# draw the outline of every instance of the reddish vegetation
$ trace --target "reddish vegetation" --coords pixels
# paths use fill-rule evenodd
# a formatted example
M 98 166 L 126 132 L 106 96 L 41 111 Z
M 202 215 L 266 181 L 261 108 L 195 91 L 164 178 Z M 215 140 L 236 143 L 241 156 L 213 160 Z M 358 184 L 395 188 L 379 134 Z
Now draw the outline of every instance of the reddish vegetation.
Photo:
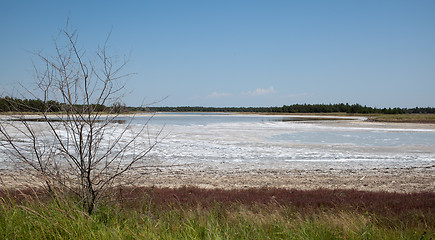
M 133 205 L 141 203 L 145 200 L 157 207 L 163 207 L 172 206 L 175 204 L 185 206 L 194 206 L 199 204 L 203 207 L 213 206 L 217 203 L 229 204 L 238 203 L 246 205 L 261 204 L 273 204 L 285 206 L 292 206 L 296 209 L 335 208 L 344 209 L 352 209 L 377 213 L 387 213 L 400 214 L 404 211 L 423 211 L 435 214 L 435 192 L 407 193 L 373 192 L 353 190 L 331 190 L 327 189 L 307 190 L 298 190 L 274 188 L 256 188 L 233 190 L 211 189 L 204 189 L 193 187 L 174 188 L 128 188 L 118 189 L 116 196 L 118 201 L 127 203 L 128 202 Z
M 186 207 L 200 205 L 205 208 L 215 206 L 216 202 L 223 205 L 240 204 L 251 206 L 256 204 L 290 206 L 299 211 L 321 209 L 345 209 L 379 214 L 396 215 L 400 215 L 419 212 L 435 216 L 435 192 L 407 193 L 375 192 L 352 190 L 331 190 L 327 189 L 307 190 L 282 189 L 278 188 L 257 188 L 228 190 L 218 189 L 203 189 L 195 187 L 171 188 L 155 188 L 149 187 L 127 188 L 118 188 L 113 194 L 115 201 L 123 206 L 133 208 L 143 206 L 143 204 L 150 204 L 154 207 L 159 208 L 169 208 L 175 206 L 184 206 Z M 28 197 L 37 195 L 40 199 L 48 197 L 47 193 L 42 190 L 29 190 L 24 190 L 8 192 L 9 198 L 19 201 L 26 199 Z M 4 197 L 6 193 L 0 191 L 0 197 Z

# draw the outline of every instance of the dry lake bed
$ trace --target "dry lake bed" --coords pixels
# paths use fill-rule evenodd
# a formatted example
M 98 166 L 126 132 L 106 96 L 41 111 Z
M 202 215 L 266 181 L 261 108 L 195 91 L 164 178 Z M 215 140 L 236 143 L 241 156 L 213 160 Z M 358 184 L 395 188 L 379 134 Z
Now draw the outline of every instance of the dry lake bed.
M 159 143 L 148 156 L 147 160 L 130 174 L 136 185 L 180 187 L 178 186 L 196 186 L 210 188 L 281 187 L 302 189 L 329 188 L 350 188 L 364 190 L 373 190 L 403 192 L 435 191 L 435 124 L 392 123 L 370 122 L 361 117 L 352 118 L 269 115 L 248 115 L 211 113 L 207 114 L 195 113 L 161 113 L 153 116 L 149 124 L 147 133 L 139 138 L 145 143 L 150 136 L 154 137 L 163 129 L 159 137 Z M 28 182 L 25 175 L 12 171 L 5 155 L 2 155 L 0 165 L 1 174 L 4 185 L 11 186 L 18 182 Z M 135 115 L 131 128 L 134 130 L 142 127 L 149 120 L 150 115 Z M 110 126 L 114 133 L 131 119 L 131 115 L 120 116 L 118 122 Z M 44 123 L 34 122 L 40 124 L 42 129 Z

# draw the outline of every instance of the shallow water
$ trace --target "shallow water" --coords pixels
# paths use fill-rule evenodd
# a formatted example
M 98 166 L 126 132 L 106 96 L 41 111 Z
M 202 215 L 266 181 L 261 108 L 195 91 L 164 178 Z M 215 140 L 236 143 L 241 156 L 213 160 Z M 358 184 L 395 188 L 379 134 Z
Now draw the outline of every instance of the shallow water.
M 150 120 L 150 115 L 138 115 L 133 120 L 128 116 L 120 117 L 118 123 L 113 124 L 107 134 L 115 134 L 120 132 L 126 122 L 132 121 L 132 131 L 125 134 L 127 138 L 142 128 L 143 124 L 148 123 L 148 132 L 142 134 L 138 140 L 145 143 L 156 136 L 162 128 L 163 130 L 159 136 L 160 141 L 156 148 L 148 155 L 148 164 L 153 165 L 182 165 L 188 169 L 221 170 L 287 169 L 291 170 L 340 169 L 356 170 L 361 169 L 418 168 L 435 168 L 435 128 L 422 125 L 390 124 L 363 122 L 359 118 L 348 120 L 337 120 L 336 117 L 323 119 L 312 121 L 307 120 L 306 116 L 281 116 L 255 115 L 182 113 L 184 114 L 155 114 Z M 109 136 L 105 141 L 111 141 Z M 45 123 L 34 123 L 41 125 Z
M 370 123 L 357 120 L 288 121 L 288 118 L 281 116 L 237 115 L 164 115 L 157 115 L 150 121 L 150 127 L 161 127 L 165 122 L 164 131 L 165 137 L 152 154 L 153 159 L 162 162 L 172 164 L 188 164 L 199 168 L 210 169 L 238 169 L 242 170 L 259 169 L 359 169 L 394 168 L 434 167 L 435 161 L 435 129 L 421 127 Z

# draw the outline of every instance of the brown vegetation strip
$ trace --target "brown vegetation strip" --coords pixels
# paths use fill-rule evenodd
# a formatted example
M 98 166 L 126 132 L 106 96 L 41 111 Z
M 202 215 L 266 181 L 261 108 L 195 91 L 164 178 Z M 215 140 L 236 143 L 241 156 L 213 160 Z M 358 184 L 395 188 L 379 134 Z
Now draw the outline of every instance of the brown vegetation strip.
M 332 190 L 328 189 L 302 190 L 275 188 L 260 188 L 238 189 L 227 190 L 221 189 L 206 189 L 194 187 L 168 188 L 142 187 L 126 187 L 116 189 L 111 195 L 114 201 L 133 207 L 149 203 L 158 208 L 169 208 L 175 205 L 190 207 L 199 205 L 206 208 L 212 206 L 218 203 L 226 205 L 237 204 L 249 205 L 262 204 L 267 205 L 272 204 L 286 206 L 292 206 L 297 209 L 334 208 L 342 209 L 342 208 L 379 213 L 389 212 L 390 213 L 399 214 L 403 211 L 418 210 L 428 211 L 435 215 L 435 192 L 394 193 L 390 192 L 378 192 L 341 189 Z M 0 190 L 0 198 L 14 200 L 19 202 L 37 195 L 39 200 L 47 198 L 49 194 L 45 191 L 41 189 L 27 189 L 23 190 Z
M 331 208 L 347 206 L 370 211 L 387 211 L 398 213 L 405 209 L 423 210 L 429 210 L 435 213 L 435 192 L 405 193 L 375 192 L 352 190 L 345 189 L 341 190 L 318 189 L 314 190 L 302 190 L 271 188 L 258 188 L 226 190 L 220 189 L 203 189 L 195 187 L 169 188 L 156 188 L 142 187 L 140 188 L 127 188 L 119 189 L 116 195 L 116 199 L 124 201 L 128 200 L 141 199 L 145 196 L 156 206 L 170 206 L 174 204 L 178 204 L 190 206 L 199 204 L 204 207 L 211 206 L 217 203 L 229 204 L 234 203 L 239 203 L 247 205 L 256 204 L 268 204 L 291 205 L 297 208 L 313 208 L 324 207 Z

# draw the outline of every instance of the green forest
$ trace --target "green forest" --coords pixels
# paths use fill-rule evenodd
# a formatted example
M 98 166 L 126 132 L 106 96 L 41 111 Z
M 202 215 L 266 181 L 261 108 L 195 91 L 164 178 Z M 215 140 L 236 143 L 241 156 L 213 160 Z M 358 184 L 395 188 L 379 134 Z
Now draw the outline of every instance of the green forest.
M 428 107 L 424 108 L 417 107 L 415 108 L 376 108 L 364 106 L 357 104 L 339 103 L 341 104 L 302 104 L 284 105 L 281 107 L 198 107 L 185 106 L 181 107 L 129 107 L 129 110 L 134 111 L 170 112 L 247 112 L 270 113 L 328 113 L 375 114 L 407 114 L 416 113 L 420 114 L 435 113 L 435 108 Z
M 67 111 L 67 108 L 71 108 L 71 105 L 57 102 L 52 100 L 48 101 L 44 101 L 40 99 L 23 99 L 8 97 L 2 97 L 0 100 L 0 112 L 58 112 Z M 78 109 L 92 108 L 92 110 L 99 112 L 107 111 L 107 107 L 103 105 L 93 105 L 85 107 L 82 105 L 74 105 L 72 106 Z M 114 106 L 119 106 L 119 104 L 115 104 Z
M 302 104 L 284 105 L 281 107 L 203 107 L 199 106 L 161 107 L 128 107 L 120 103 L 116 103 L 111 106 L 97 105 L 86 106 L 91 107 L 94 111 L 129 112 L 135 111 L 146 112 L 246 112 L 269 113 L 339 113 L 362 114 L 435 114 L 435 108 L 429 107 L 401 108 L 377 108 L 365 106 L 358 104 L 338 103 L 340 104 Z M 2 97 L 0 100 L 0 112 L 58 112 L 65 111 L 67 105 L 54 101 L 45 101 L 38 99 L 23 99 L 8 97 Z M 76 107 L 85 107 L 80 105 L 73 105 Z

